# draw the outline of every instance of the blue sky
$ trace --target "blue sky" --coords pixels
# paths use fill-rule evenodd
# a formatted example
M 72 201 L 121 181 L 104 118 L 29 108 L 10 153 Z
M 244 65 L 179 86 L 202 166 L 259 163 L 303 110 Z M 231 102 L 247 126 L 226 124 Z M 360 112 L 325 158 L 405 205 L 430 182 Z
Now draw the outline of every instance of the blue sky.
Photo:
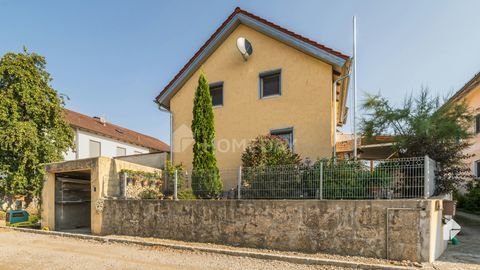
M 380 93 L 399 104 L 406 94 L 416 91 L 423 85 L 442 95 L 455 91 L 480 70 L 480 23 L 478 16 L 480 1 L 354 1 L 151 1 L 52 1 L 0 0 L 0 53 L 21 51 L 23 46 L 46 57 L 48 63 L 47 67 L 53 78 L 52 86 L 60 92 L 69 96 L 67 107 L 85 114 L 105 116 L 108 121 L 169 141 L 169 128 L 168 115 L 159 111 L 153 102 L 154 98 L 223 21 L 238 6 L 298 33 L 350 55 L 352 51 L 352 16 L 357 14 L 358 26 L 358 87 L 360 100 L 366 93 Z

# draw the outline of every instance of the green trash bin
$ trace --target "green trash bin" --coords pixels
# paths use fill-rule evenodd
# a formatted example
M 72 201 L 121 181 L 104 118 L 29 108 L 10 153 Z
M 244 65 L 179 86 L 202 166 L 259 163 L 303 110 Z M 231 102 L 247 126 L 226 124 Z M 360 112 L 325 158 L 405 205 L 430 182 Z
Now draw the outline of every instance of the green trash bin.
M 27 211 L 23 210 L 11 210 L 6 213 L 6 225 L 19 223 L 21 222 L 25 222 L 29 220 L 29 215 Z

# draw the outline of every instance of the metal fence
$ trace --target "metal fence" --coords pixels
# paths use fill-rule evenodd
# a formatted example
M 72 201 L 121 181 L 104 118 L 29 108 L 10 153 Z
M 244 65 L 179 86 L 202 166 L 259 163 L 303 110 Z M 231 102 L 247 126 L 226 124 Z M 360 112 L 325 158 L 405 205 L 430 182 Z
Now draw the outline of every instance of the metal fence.
M 244 168 L 206 172 L 195 172 L 177 171 L 164 176 L 165 182 L 165 194 L 170 194 L 175 199 L 210 199 L 214 198 L 229 199 L 316 199 L 320 200 L 337 199 L 390 199 L 413 198 L 427 198 L 433 195 L 435 190 L 435 173 L 436 163 L 427 156 L 423 157 L 382 160 L 336 161 L 325 160 L 316 162 L 312 164 Z M 220 180 L 223 184 L 223 188 L 218 187 L 216 179 Z M 219 193 L 218 190 L 224 190 L 225 188 L 229 191 Z

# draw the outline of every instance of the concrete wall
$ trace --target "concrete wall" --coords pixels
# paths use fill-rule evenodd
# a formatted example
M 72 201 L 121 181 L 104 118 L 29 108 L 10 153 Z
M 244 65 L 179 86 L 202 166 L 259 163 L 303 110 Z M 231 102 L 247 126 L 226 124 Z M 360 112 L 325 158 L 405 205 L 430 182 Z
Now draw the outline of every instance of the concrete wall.
M 89 150 L 89 144 L 90 140 L 100 142 L 101 146 L 101 156 L 110 157 L 117 157 L 117 147 L 121 147 L 126 149 L 126 155 L 130 155 L 148 153 L 151 151 L 149 149 L 141 146 L 131 144 L 103 136 L 79 129 L 75 129 L 75 141 L 78 145 L 77 149 L 78 153 L 73 152 L 75 151 L 69 150 L 65 155 L 65 160 L 69 160 L 91 158 Z
M 91 218 L 91 231 L 95 234 L 100 234 L 102 226 L 102 214 L 96 210 L 96 203 L 101 200 L 107 197 L 115 197 L 120 196 L 120 185 L 119 172 L 124 169 L 131 170 L 149 172 L 161 172 L 161 170 L 124 161 L 103 157 L 84 159 L 48 164 L 45 168 L 46 172 L 44 180 L 44 185 L 42 190 L 41 227 L 47 227 L 51 230 L 55 230 L 55 174 L 76 171 L 81 171 L 90 170 L 91 176 L 91 204 L 90 208 Z
M 164 169 L 168 157 L 168 153 L 151 153 L 147 154 L 143 154 L 117 157 L 114 159 L 126 161 L 137 164 L 146 166 L 160 169 Z
M 210 83 L 223 82 L 224 105 L 214 107 L 215 125 L 216 156 L 221 170 L 238 168 L 241 164 L 241 155 L 246 145 L 258 135 L 268 135 L 272 129 L 293 128 L 294 144 L 294 151 L 304 158 L 316 159 L 320 157 L 330 157 L 332 149 L 333 125 L 332 87 L 333 71 L 332 66 L 258 32 L 244 25 L 239 25 L 203 64 L 201 69 L 206 75 Z M 193 142 L 190 128 L 192 119 L 192 110 L 195 90 L 197 86 L 200 70 L 197 70 L 170 101 L 173 118 L 173 159 L 175 163 L 182 163 L 191 171 L 193 154 L 192 149 Z M 281 96 L 273 96 L 259 99 L 259 73 L 281 69 Z M 236 46 L 237 37 L 246 37 L 254 47 L 254 54 L 246 61 L 241 57 Z M 225 190 L 235 187 L 236 179 L 223 177 Z
M 116 234 L 166 238 L 190 241 L 209 242 L 250 247 L 293 251 L 314 252 L 322 252 L 383 258 L 387 257 L 387 243 L 389 258 L 399 260 L 432 261 L 436 255 L 437 233 L 430 233 L 433 227 L 442 225 L 437 216 L 442 214 L 433 205 L 435 200 L 403 200 L 329 201 L 208 201 L 204 200 L 186 201 L 126 200 L 106 200 L 103 212 L 102 234 Z

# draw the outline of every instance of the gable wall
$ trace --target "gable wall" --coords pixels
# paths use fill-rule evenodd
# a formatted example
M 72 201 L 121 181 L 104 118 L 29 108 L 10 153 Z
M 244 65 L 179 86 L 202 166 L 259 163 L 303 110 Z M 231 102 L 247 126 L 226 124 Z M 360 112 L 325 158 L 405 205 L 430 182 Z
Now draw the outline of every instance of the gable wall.
M 257 136 L 268 134 L 271 129 L 293 127 L 295 144 L 294 151 L 304 158 L 308 157 L 314 160 L 320 157 L 327 157 L 331 155 L 332 147 L 332 131 L 333 121 L 331 101 L 332 97 L 332 67 L 325 63 L 243 25 L 239 25 L 206 61 L 201 67 L 210 83 L 224 81 L 224 107 L 214 107 L 218 165 L 221 170 L 236 170 L 241 164 L 241 153 L 248 142 Z M 194 95 L 200 71 L 196 71 L 171 100 L 170 104 L 173 115 L 173 157 L 175 163 L 183 163 L 190 171 L 192 159 L 191 121 Z M 282 69 L 282 96 L 259 99 L 259 73 L 275 69 Z M 252 43 L 254 52 L 248 61 L 244 61 L 236 47 L 236 39 L 241 36 L 246 38 Z M 232 188 L 235 184 L 235 179 L 230 180 L 223 177 L 226 184 L 225 189 Z

